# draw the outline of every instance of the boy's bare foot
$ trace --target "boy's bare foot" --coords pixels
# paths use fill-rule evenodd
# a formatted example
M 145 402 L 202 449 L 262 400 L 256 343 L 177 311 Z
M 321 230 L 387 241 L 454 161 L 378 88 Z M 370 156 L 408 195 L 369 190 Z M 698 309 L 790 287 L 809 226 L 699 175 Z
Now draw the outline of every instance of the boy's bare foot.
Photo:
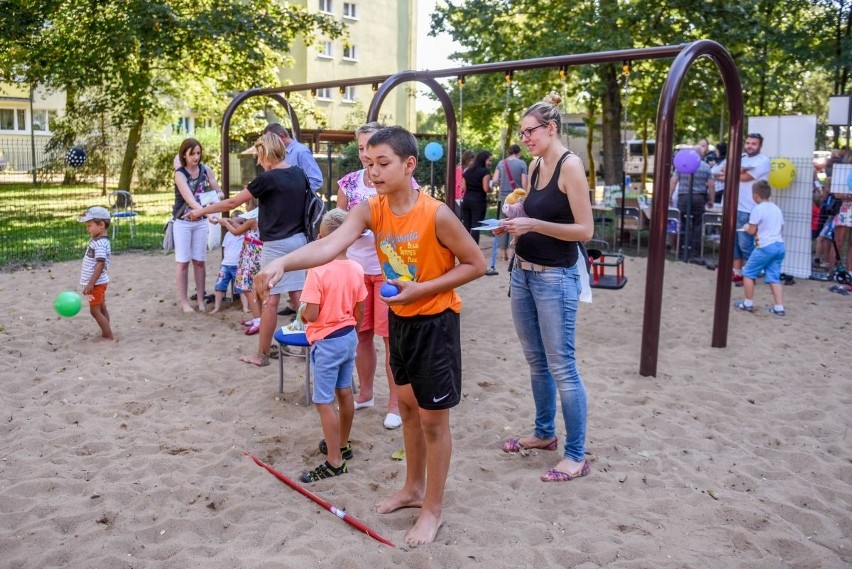
M 422 510 L 413 528 L 406 534 L 405 539 L 406 544 L 412 547 L 428 544 L 433 542 L 442 524 L 442 516 L 436 516 L 431 512 L 427 510 Z
M 256 353 L 248 355 L 240 355 L 240 361 L 260 367 L 269 366 L 269 354 L 261 354 L 256 352 Z
M 423 497 L 422 493 L 411 492 L 403 488 L 376 503 L 376 511 L 383 514 L 390 513 L 403 508 L 416 508 L 422 506 Z
M 201 313 L 204 313 L 206 309 L 205 305 L 202 303 L 198 305 L 197 311 Z
M 183 303 L 183 301 L 180 305 L 183 312 L 186 313 L 191 313 L 195 311 L 192 306 L 188 303 Z
M 210 312 L 210 314 L 212 314 L 216 313 L 220 311 L 220 308 L 218 307 L 214 307 Z

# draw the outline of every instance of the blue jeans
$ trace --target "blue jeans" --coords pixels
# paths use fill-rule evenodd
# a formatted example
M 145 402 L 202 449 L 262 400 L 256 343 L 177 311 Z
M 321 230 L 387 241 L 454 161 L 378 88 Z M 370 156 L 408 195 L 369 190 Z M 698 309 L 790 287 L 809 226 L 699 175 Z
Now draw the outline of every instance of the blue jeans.
M 781 268 L 785 255 L 785 244 L 782 242 L 776 242 L 764 247 L 759 247 L 754 249 L 743 269 L 743 276 L 755 280 L 760 276 L 761 271 L 765 272 L 764 280 L 766 284 L 773 284 L 780 283 Z
M 747 233 L 737 231 L 736 236 L 734 258 L 747 261 L 755 247 L 755 240 L 754 236 Z M 737 215 L 736 228 L 739 229 L 749 222 L 750 213 L 741 211 L 737 211 Z
M 567 433 L 564 446 L 564 458 L 581 463 L 585 457 L 585 444 L 587 409 L 586 390 L 576 366 L 574 341 L 580 289 L 578 268 L 574 266 L 570 268 L 555 268 L 540 272 L 527 271 L 514 267 L 511 277 L 511 304 L 514 323 L 521 346 L 530 368 L 531 387 L 536 410 L 534 436 L 547 441 L 557 435 L 555 421 L 558 389 L 562 413 Z

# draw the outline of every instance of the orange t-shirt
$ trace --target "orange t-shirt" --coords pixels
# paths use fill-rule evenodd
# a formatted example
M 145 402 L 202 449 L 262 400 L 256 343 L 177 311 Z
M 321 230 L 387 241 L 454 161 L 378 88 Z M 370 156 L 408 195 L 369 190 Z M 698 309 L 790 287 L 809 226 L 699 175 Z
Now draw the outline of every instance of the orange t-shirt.
M 387 280 L 397 279 L 424 282 L 437 278 L 455 267 L 456 259 L 453 253 L 440 243 L 436 235 L 436 215 L 441 202 L 419 191 L 418 198 L 411 210 L 399 216 L 393 214 L 388 204 L 386 195 L 371 196 L 368 201 L 371 213 L 371 228 L 375 235 L 375 244 L 383 274 Z M 438 314 L 448 309 L 460 314 L 462 306 L 461 298 L 453 289 L 403 305 L 394 305 L 389 308 L 396 314 L 403 317 Z
M 306 324 L 306 339 L 312 344 L 326 337 L 333 332 L 347 326 L 354 326 L 356 322 L 354 310 L 357 303 L 366 299 L 367 291 L 364 281 L 364 273 L 359 263 L 346 259 L 334 260 L 324 265 L 310 269 L 300 298 L 301 302 L 319 305 L 319 314 L 315 321 Z

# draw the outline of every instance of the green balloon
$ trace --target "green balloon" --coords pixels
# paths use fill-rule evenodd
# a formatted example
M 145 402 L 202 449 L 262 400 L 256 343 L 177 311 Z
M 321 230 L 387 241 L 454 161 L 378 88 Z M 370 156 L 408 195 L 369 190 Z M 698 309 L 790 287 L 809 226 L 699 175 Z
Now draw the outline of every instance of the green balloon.
M 82 296 L 76 292 L 72 291 L 66 291 L 59 293 L 54 301 L 54 308 L 59 315 L 65 317 L 73 317 L 80 311 L 82 304 Z

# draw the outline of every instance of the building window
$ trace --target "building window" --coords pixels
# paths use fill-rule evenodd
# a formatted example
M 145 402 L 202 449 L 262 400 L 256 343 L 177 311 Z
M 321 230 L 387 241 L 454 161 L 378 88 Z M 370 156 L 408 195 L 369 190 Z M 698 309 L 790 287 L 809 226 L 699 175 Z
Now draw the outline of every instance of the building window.
M 351 19 L 357 19 L 357 15 L 356 4 L 353 2 L 343 2 L 343 17 Z
M 352 45 L 353 46 L 345 46 L 343 50 L 343 59 L 355 61 L 358 59 L 357 54 L 356 46 Z
M 332 14 L 333 12 L 333 4 L 332 0 L 319 0 L 319 11 L 322 12 Z
M 328 101 L 332 100 L 331 89 L 326 87 L 327 88 L 323 88 L 317 89 L 317 99 L 322 100 Z
M 0 130 L 13 131 L 26 131 L 26 113 L 24 109 L 20 109 L 0 108 Z
M 343 97 L 343 102 L 355 102 L 356 100 L 355 90 L 355 86 L 346 86 L 344 90 Z
M 50 110 L 34 110 L 33 113 L 32 120 L 33 130 L 36 132 L 51 132 L 51 126 L 54 122 L 56 118 L 56 111 Z
M 333 46 L 331 41 L 326 41 L 321 44 L 319 53 L 319 57 L 326 58 L 333 58 Z

